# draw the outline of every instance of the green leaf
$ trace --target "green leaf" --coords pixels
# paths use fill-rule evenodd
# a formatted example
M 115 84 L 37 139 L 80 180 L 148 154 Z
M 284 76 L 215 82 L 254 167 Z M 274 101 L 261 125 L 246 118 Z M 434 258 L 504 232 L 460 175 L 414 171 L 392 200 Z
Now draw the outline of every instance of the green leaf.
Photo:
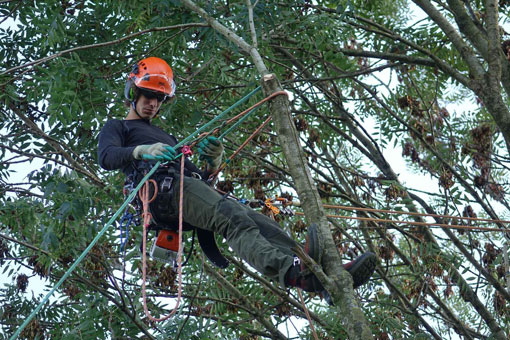
M 70 202 L 64 202 L 60 207 L 58 210 L 57 214 L 57 218 L 62 219 L 60 220 L 66 219 L 70 212 L 71 212 L 72 206 Z
M 52 227 L 48 227 L 45 231 L 41 244 L 41 248 L 44 250 L 48 250 L 51 245 L 52 249 L 57 247 L 59 243 L 58 239 L 55 233 L 54 232 Z

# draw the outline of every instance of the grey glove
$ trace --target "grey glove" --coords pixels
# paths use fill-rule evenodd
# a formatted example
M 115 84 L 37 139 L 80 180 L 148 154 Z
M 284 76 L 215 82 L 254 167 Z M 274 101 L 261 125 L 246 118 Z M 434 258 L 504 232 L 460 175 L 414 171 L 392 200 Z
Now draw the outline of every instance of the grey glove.
M 176 152 L 172 147 L 166 144 L 162 143 L 156 143 L 149 145 L 140 145 L 135 148 L 132 153 L 134 158 L 138 160 L 144 159 L 159 160 L 166 160 L 171 161 L 175 158 Z
M 197 146 L 199 154 L 199 158 L 207 161 L 209 170 L 213 170 L 217 169 L 220 165 L 222 161 L 223 151 L 224 153 L 224 148 L 220 140 L 213 136 L 207 136 L 206 138 L 199 142 Z

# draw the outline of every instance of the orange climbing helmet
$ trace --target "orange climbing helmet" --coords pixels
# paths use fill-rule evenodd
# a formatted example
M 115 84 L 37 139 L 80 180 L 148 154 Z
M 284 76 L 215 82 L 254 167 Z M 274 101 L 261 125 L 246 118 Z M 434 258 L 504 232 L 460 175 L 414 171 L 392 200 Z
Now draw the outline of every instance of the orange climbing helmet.
M 167 62 L 160 58 L 156 57 L 150 57 L 141 60 L 136 64 L 134 65 L 126 83 L 124 94 L 125 94 L 125 98 L 132 102 L 136 100 L 134 93 L 133 85 L 139 88 L 155 92 L 164 93 L 167 97 L 171 97 L 174 95 L 176 87 L 173 78 L 173 72 Z

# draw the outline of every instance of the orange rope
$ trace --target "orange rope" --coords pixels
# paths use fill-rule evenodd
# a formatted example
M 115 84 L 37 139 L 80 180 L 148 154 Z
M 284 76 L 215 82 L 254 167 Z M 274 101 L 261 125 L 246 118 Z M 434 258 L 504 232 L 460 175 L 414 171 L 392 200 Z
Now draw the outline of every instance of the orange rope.
M 319 339 L 314 326 L 312 322 L 312 320 L 308 310 L 306 307 L 304 299 L 301 293 L 301 289 L 298 288 L 297 291 L 304 310 L 309 323 L 312 331 L 313 336 L 315 340 L 319 340 Z
M 213 173 L 209 176 L 209 179 L 214 181 L 218 175 L 227 165 L 234 157 L 238 155 L 243 148 L 271 121 L 271 117 L 268 117 L 239 147 L 228 159 L 227 161 L 223 162 L 221 166 Z
M 266 97 L 249 108 L 243 111 L 242 112 L 226 121 L 225 124 L 229 124 L 240 118 L 248 113 L 255 108 L 261 105 L 267 101 L 270 100 L 275 97 L 280 95 L 284 95 L 288 96 L 288 93 L 285 91 L 277 91 Z M 194 146 L 202 137 L 216 134 L 220 129 L 221 128 L 216 128 L 212 130 L 214 131 L 209 132 L 205 132 L 201 134 L 197 137 L 197 140 L 190 146 Z
M 255 108 L 259 106 L 269 100 L 275 97 L 280 95 L 284 95 L 288 96 L 288 93 L 285 91 L 278 91 L 276 92 L 275 92 L 263 99 L 244 111 L 232 118 L 226 121 L 228 122 L 225 123 L 229 124 L 243 116 Z
M 485 227 L 481 227 L 461 225 L 451 225 L 438 223 L 434 223 L 411 221 L 403 221 L 387 219 L 382 219 L 366 217 L 360 217 L 337 215 L 329 215 L 328 213 L 327 217 L 335 218 L 350 219 L 365 221 L 381 222 L 386 223 L 401 223 L 420 226 L 437 226 L 445 228 L 454 229 L 462 229 L 473 230 L 501 232 L 510 232 L 510 229 L 495 228 Z M 295 212 L 296 215 L 304 216 L 304 213 L 300 212 Z
M 508 224 L 510 221 L 502 220 L 496 220 L 480 218 L 472 217 L 463 217 L 447 215 L 432 214 L 415 212 L 410 212 L 390 210 L 377 209 L 371 208 L 357 207 L 337 205 L 328 205 L 324 204 L 323 206 L 326 208 L 342 209 L 342 210 L 375 212 L 397 214 L 402 214 L 414 216 L 428 216 L 432 217 L 458 219 L 465 220 L 486 222 L 497 223 L 503 223 Z

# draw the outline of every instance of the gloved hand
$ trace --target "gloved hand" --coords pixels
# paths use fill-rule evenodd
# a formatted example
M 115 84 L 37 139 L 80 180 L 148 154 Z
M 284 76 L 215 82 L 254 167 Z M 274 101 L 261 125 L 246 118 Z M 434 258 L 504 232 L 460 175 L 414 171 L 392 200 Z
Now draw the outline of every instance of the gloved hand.
M 156 143 L 149 145 L 140 145 L 135 148 L 132 153 L 134 158 L 138 160 L 144 159 L 157 160 L 166 160 L 170 161 L 174 159 L 176 155 L 176 152 L 173 147 L 163 143 Z
M 224 153 L 224 148 L 220 140 L 213 136 L 208 136 L 198 143 L 197 147 L 199 154 L 199 158 L 207 161 L 209 170 L 213 170 L 217 169 L 220 165 L 222 161 L 223 151 Z

